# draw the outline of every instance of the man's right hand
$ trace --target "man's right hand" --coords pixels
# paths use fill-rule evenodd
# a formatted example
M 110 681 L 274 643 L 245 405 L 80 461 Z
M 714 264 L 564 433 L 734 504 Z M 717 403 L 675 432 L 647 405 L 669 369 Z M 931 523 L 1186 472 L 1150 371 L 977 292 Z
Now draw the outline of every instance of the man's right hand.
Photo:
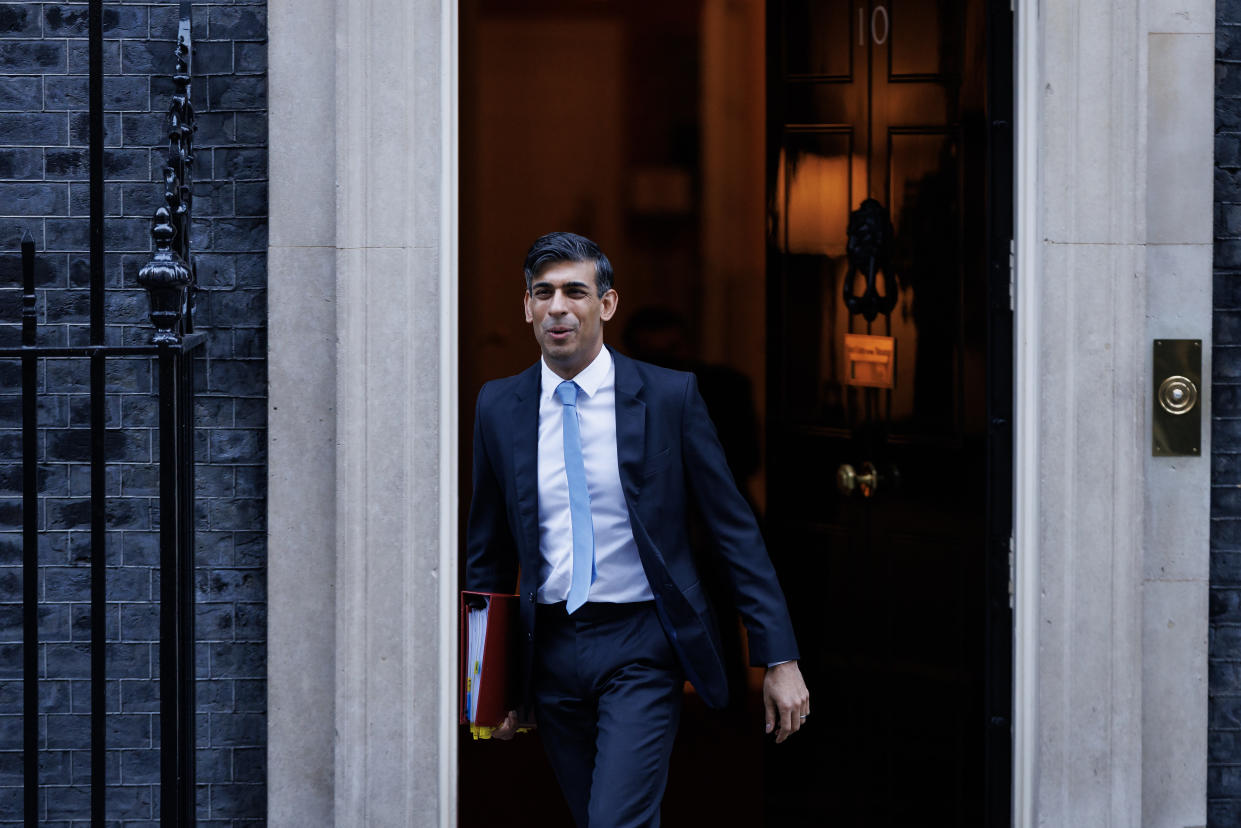
M 492 734 L 492 738 L 507 741 L 512 739 L 517 731 L 517 715 L 516 711 L 509 711 L 504 721 Z

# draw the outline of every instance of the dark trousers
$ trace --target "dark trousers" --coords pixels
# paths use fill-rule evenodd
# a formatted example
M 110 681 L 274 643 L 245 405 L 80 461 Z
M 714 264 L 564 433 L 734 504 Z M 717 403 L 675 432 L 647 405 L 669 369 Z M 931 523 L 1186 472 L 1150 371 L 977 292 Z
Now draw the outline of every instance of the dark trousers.
M 535 710 L 541 739 L 578 828 L 657 828 L 670 757 L 679 720 L 684 679 L 677 658 L 659 622 L 653 602 L 627 604 L 586 604 L 570 617 L 562 604 L 539 606 L 533 679 Z

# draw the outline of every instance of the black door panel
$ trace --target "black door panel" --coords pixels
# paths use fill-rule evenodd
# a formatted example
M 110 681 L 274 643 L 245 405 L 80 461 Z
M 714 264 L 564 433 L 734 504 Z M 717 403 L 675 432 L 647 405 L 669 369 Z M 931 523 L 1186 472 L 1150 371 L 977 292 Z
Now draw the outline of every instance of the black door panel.
M 989 298 L 996 290 L 987 262 L 995 252 L 989 178 L 1010 162 L 990 151 L 986 0 L 842 0 L 823 2 L 785 0 L 768 4 L 768 325 L 769 337 L 768 526 L 773 554 L 795 616 L 814 710 L 805 732 L 767 752 L 765 799 L 769 824 L 984 826 L 997 773 L 987 771 L 995 624 L 1004 617 L 988 613 L 992 557 L 988 484 L 1009 485 L 989 474 L 988 452 L 999 450 L 988 415 L 988 393 L 1006 393 L 988 361 L 1006 355 L 989 353 Z M 874 281 L 885 308 L 870 320 L 851 312 L 845 294 L 862 295 L 867 273 L 848 255 L 850 216 L 868 198 L 886 208 L 892 233 Z M 846 335 L 887 336 L 896 353 L 889 387 L 863 387 L 846 355 Z M 837 487 L 838 470 L 847 463 L 866 485 L 846 494 Z

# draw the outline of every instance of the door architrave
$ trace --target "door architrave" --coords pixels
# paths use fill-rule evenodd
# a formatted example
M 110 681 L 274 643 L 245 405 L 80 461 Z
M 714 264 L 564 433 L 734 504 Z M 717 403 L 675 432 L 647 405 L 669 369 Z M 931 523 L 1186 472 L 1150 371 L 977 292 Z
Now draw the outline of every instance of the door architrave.
M 1012 824 L 1020 828 L 1034 825 L 1034 798 L 1037 762 L 1037 620 L 1039 583 L 1038 536 L 1038 375 L 1039 332 L 1035 275 L 1040 272 L 1038 205 L 1038 145 L 1039 123 L 1038 8 L 1036 3 L 1016 3 L 1014 19 L 1014 132 L 1015 140 L 1014 195 L 1014 363 L 1013 572 L 1014 606 Z

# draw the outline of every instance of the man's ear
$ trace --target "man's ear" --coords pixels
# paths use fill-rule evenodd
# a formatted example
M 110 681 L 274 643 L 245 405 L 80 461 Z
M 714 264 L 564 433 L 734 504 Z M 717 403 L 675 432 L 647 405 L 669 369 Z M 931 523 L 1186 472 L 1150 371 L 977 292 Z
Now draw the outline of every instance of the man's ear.
M 601 299 L 601 318 L 604 322 L 610 320 L 615 313 L 619 302 L 619 297 L 615 289 L 609 289 Z
M 527 323 L 533 323 L 533 315 L 531 309 L 531 294 L 527 290 L 524 294 L 523 304 L 525 319 Z

